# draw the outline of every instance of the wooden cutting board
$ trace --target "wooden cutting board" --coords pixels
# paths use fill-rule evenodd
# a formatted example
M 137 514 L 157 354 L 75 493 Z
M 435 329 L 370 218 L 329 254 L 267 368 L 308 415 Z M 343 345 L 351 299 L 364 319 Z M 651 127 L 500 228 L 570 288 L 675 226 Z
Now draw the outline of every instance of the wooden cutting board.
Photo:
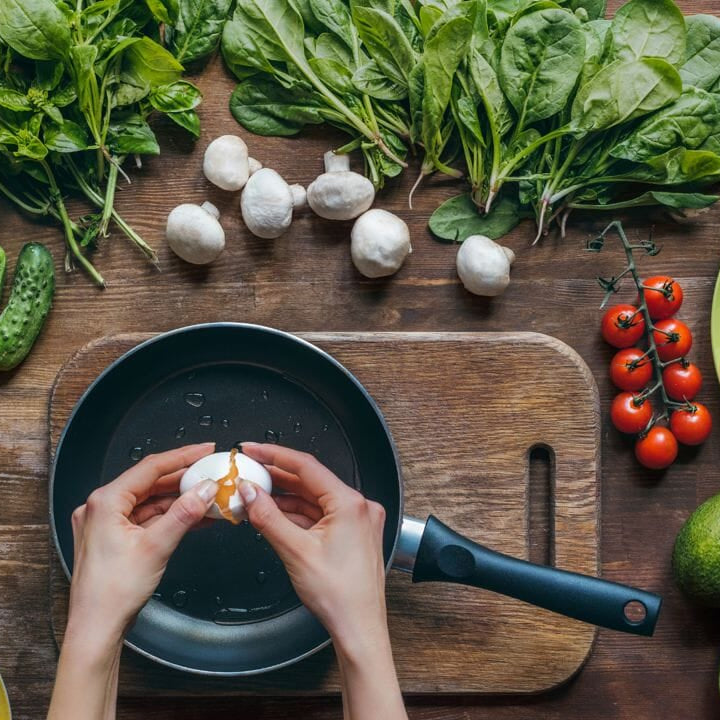
M 334 333 L 301 335 L 333 355 L 359 378 L 382 408 L 399 450 L 405 482 L 406 513 L 425 518 L 430 512 L 469 537 L 508 554 L 588 574 L 597 574 L 599 565 L 599 405 L 596 384 L 586 364 L 570 347 L 548 336 L 532 333 Z M 536 694 L 562 684 L 580 669 L 592 649 L 596 628 L 485 591 L 445 584 L 411 584 L 409 576 L 394 570 L 387 579 L 388 609 L 395 658 L 402 687 L 406 693 Z M 339 692 L 339 676 L 331 647 L 290 668 L 248 678 L 205 678 L 173 671 L 126 650 L 122 662 L 120 692 L 124 696 L 214 694 L 326 695 Z M 51 454 L 72 409 L 87 385 L 112 361 L 149 335 L 125 335 L 101 339 L 80 350 L 60 371 L 50 400 L 49 419 Z M 53 631 L 60 644 L 66 621 L 68 585 L 51 542 L 50 583 Z M 541 460 L 529 460 L 533 448 L 545 448 L 550 461 L 545 472 Z

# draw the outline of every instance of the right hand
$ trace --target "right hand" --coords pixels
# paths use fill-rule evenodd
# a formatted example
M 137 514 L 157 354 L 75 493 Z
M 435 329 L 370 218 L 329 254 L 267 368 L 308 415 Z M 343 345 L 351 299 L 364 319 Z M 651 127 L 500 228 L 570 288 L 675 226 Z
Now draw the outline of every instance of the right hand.
M 385 641 L 387 634 L 383 548 L 384 508 L 345 484 L 311 455 L 276 445 L 243 443 L 243 454 L 267 466 L 276 486 L 289 493 L 273 497 L 249 482 L 242 482 L 239 489 L 252 525 L 265 536 L 283 562 L 300 600 L 323 624 L 339 646 L 356 648 Z

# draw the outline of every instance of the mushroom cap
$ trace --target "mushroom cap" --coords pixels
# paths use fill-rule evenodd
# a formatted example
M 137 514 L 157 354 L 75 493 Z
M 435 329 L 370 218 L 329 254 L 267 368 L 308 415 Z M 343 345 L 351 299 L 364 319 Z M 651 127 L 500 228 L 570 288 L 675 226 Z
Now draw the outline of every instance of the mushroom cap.
M 372 209 L 361 215 L 356 221 L 351 232 L 351 254 L 353 262 L 360 273 L 369 278 L 377 278 L 394 274 L 402 265 L 407 255 L 411 252 L 410 235 L 407 224 L 400 218 L 390 212 L 380 209 Z
M 212 183 L 224 190 L 231 191 L 241 190 L 245 185 L 249 176 L 248 149 L 246 144 L 240 137 L 232 135 L 223 135 L 212 141 L 205 150 L 203 162 L 203 171 L 206 178 Z
M 279 237 L 291 225 L 293 206 L 293 194 L 289 185 L 276 171 L 268 168 L 262 168 L 253 174 L 249 179 L 241 195 L 241 211 L 243 219 L 251 233 L 261 238 L 272 239 Z
M 335 171 L 321 174 L 307 187 L 307 202 L 314 212 L 321 217 L 332 220 L 349 220 L 357 217 L 370 208 L 374 200 L 375 190 L 372 182 L 361 174 L 351 171 Z
M 504 247 L 499 245 L 489 238 L 481 235 L 475 235 L 467 238 L 461 245 L 458 252 L 456 261 L 458 274 L 465 288 L 473 294 L 490 297 L 500 295 L 506 288 L 510 281 L 510 270 L 511 260 Z
M 206 210 L 197 205 L 188 203 L 179 205 L 171 211 L 167 219 L 166 236 L 168 244 L 175 254 L 187 262 L 195 264 L 206 264 L 215 260 L 225 248 L 225 235 L 222 227 L 217 219 Z

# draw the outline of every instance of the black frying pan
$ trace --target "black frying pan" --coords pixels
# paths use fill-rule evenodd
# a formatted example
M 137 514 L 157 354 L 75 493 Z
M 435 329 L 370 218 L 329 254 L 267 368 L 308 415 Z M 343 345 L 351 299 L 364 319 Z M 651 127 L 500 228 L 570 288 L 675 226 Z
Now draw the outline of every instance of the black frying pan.
M 602 580 L 535 565 L 493 552 L 453 532 L 433 516 L 424 522 L 403 516 L 403 495 L 399 462 L 389 430 L 372 398 L 348 371 L 322 350 L 294 336 L 267 328 L 240 324 L 205 324 L 181 329 L 153 338 L 130 351 L 108 367 L 88 389 L 75 408 L 59 442 L 50 483 L 51 528 L 66 574 L 72 574 L 73 550 L 71 514 L 95 488 L 112 480 L 145 454 L 197 442 L 216 440 L 218 450 L 227 450 L 240 441 L 272 441 L 313 453 L 342 479 L 385 507 L 387 516 L 383 545 L 386 564 L 413 573 L 413 581 L 448 581 L 493 590 L 589 623 L 642 635 L 653 633 L 661 602 L 659 596 Z M 324 647 L 329 641 L 326 631 L 298 601 L 283 567 L 269 545 L 247 522 L 238 526 L 221 521 L 188 534 L 173 555 L 155 596 L 142 610 L 125 643 L 148 657 L 176 668 L 204 674 L 237 675 L 259 673 L 293 663 Z M 626 607 L 633 602 L 644 606 L 645 618 L 634 622 L 626 616 Z

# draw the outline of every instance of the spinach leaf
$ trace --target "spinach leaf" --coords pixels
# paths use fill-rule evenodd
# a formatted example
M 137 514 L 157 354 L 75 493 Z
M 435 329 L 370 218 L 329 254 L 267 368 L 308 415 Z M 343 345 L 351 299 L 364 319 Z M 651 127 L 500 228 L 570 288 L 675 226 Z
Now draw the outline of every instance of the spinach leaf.
M 167 27 L 166 31 L 170 49 L 180 63 L 193 63 L 203 59 L 212 53 L 217 48 L 230 7 L 232 0 L 179 0 L 179 5 L 177 19 L 173 27 Z
M 586 131 L 606 129 L 647 114 L 663 107 L 676 99 L 682 91 L 682 81 L 676 69 L 664 60 L 653 58 L 643 58 L 627 62 L 618 60 L 608 65 L 578 90 L 572 106 L 571 115 L 573 128 Z
M 309 60 L 309 64 L 312 69 L 320 79 L 324 83 L 334 91 L 341 94 L 352 94 L 355 88 L 353 81 L 353 76 L 350 70 L 347 66 L 336 60 L 327 58 L 313 58 Z
M 563 4 L 563 5 L 573 11 L 584 10 L 587 14 L 588 20 L 597 20 L 605 17 L 606 7 L 606 0 L 569 0 Z
M 136 42 L 128 46 L 123 54 L 122 73 L 125 78 L 130 78 L 139 86 L 145 85 L 149 90 L 154 87 L 171 83 L 179 79 L 184 67 L 176 60 L 170 52 L 147 36 L 143 36 Z
M 415 64 L 415 54 L 405 34 L 392 16 L 382 11 L 367 7 L 355 7 L 353 17 L 359 35 L 368 53 L 378 66 L 394 83 L 407 86 L 409 75 Z
M 720 177 L 720 156 L 708 151 L 690 150 L 683 148 L 677 148 L 662 155 L 647 159 L 643 165 L 627 174 L 630 179 L 656 184 L 675 185 L 698 182 L 709 183 Z
M 480 52 L 474 50 L 468 59 L 468 65 L 474 86 L 478 94 L 483 100 L 488 119 L 494 124 L 498 132 L 502 136 L 509 130 L 513 122 L 510 110 L 494 69 Z
M 150 127 L 140 114 L 134 113 L 119 112 L 113 114 L 108 127 L 107 138 L 107 145 L 114 154 L 123 156 L 135 154 L 152 155 L 157 155 L 161 152 L 155 135 Z
M 395 82 L 382 72 L 375 61 L 371 60 L 357 69 L 352 76 L 352 82 L 357 90 L 372 97 L 382 100 L 402 100 L 408 96 L 408 87 Z
M 312 52 L 313 56 L 320 58 L 325 58 L 336 61 L 345 65 L 351 69 L 355 70 L 355 62 L 349 48 L 335 36 L 327 32 L 323 32 L 314 40 Z M 306 36 L 306 47 L 309 39 Z
M 355 48 L 357 44 L 356 31 L 353 24 L 348 5 L 340 0 L 309 0 L 309 4 L 313 14 L 316 19 L 336 36 L 342 40 L 348 48 Z
M 288 136 L 296 134 L 307 124 L 320 124 L 324 119 L 321 110 L 321 105 L 313 100 L 312 94 L 284 89 L 271 82 L 263 80 L 255 80 L 237 85 L 230 99 L 230 109 L 234 118 L 246 129 L 259 135 Z
M 484 235 L 492 239 L 497 239 L 508 233 L 529 215 L 521 209 L 517 200 L 505 195 L 497 202 L 489 215 L 481 215 L 478 208 L 473 202 L 469 193 L 448 199 L 434 211 L 429 220 L 429 229 L 440 240 L 450 242 L 461 242 L 473 235 Z
M 691 85 L 706 90 L 713 88 L 720 77 L 720 18 L 709 15 L 700 14 L 685 18 L 687 34 L 687 45 L 685 61 L 679 68 L 680 75 L 685 85 Z
M 189 82 L 185 81 L 177 81 L 173 83 L 156 87 L 151 93 L 149 97 L 149 101 L 153 108 L 161 112 L 170 113 L 192 110 L 198 106 L 202 99 L 202 93 L 196 86 Z
M 585 23 L 583 27 L 586 43 L 586 49 L 584 62 L 579 83 L 582 86 L 591 80 L 604 66 L 611 51 L 612 43 L 611 21 L 602 19 Z
M 70 26 L 59 7 L 51 0 L 1 0 L 0 5 L 0 38 L 10 47 L 24 57 L 36 60 L 62 60 L 67 57 L 71 44 Z
M 560 112 L 565 106 L 574 88 L 583 65 L 585 49 L 585 38 L 580 22 L 572 13 L 558 9 L 546 9 L 524 15 L 510 28 L 503 43 L 499 68 L 499 78 L 502 89 L 518 115 L 518 127 L 522 129 L 527 125 L 546 119 Z
M 688 87 L 675 102 L 660 111 L 653 114 L 644 121 L 626 138 L 610 151 L 613 157 L 639 162 L 664 153 L 677 147 L 692 149 L 701 148 L 711 135 L 720 134 L 720 105 L 717 98 L 711 94 L 693 87 Z
M 681 12 L 672 0 L 630 0 L 619 9 L 612 21 L 612 28 L 615 57 L 627 61 L 644 57 L 662 58 L 671 64 L 678 66 L 685 60 L 686 46 L 686 37 L 685 22 Z

